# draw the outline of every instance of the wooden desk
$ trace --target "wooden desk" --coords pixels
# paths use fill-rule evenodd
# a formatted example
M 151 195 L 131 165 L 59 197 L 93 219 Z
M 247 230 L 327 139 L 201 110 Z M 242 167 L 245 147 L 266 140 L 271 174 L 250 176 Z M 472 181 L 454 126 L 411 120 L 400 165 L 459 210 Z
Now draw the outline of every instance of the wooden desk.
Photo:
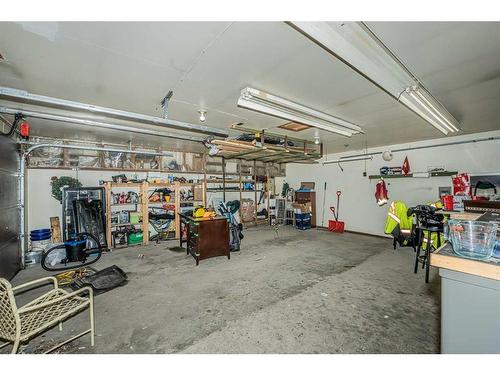
M 187 254 L 191 254 L 196 259 L 196 265 L 198 265 L 200 260 L 212 257 L 221 256 L 227 256 L 230 260 L 229 233 L 229 224 L 227 218 L 220 216 L 212 218 L 195 218 L 184 214 L 178 213 L 180 220 L 180 224 L 186 228 L 186 237 L 183 238 L 181 229 L 180 242 L 180 248 L 185 242 L 187 245 Z

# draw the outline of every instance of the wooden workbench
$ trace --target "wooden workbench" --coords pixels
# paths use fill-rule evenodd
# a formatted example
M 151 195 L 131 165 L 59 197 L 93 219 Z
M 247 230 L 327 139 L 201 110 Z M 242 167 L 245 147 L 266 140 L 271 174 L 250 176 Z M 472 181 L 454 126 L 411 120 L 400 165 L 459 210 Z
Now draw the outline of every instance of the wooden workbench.
M 450 244 L 446 243 L 430 255 L 431 258 L 430 265 L 436 267 L 465 273 L 494 280 L 500 281 L 500 259 L 492 258 L 484 261 L 478 260 L 474 260 L 461 257 L 455 254 L 452 249 Z

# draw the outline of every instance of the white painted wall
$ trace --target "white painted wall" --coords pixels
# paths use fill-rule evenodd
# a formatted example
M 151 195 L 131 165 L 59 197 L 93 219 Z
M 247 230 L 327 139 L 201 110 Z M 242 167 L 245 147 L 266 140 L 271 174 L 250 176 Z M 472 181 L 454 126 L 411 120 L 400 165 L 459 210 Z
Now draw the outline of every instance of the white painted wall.
M 99 180 L 111 181 L 113 175 L 121 174 L 121 171 L 91 171 L 85 170 L 77 172 L 72 170 L 46 169 L 28 169 L 27 176 L 27 218 L 28 234 L 32 229 L 50 228 L 50 217 L 55 216 L 59 216 L 62 220 L 62 205 L 51 195 L 51 178 L 54 176 L 58 177 L 67 176 L 78 178 L 84 187 L 94 187 L 99 186 Z M 222 199 L 222 192 L 208 192 L 207 196 L 208 206 L 218 199 Z M 190 179 L 204 178 L 202 174 L 196 174 L 185 173 L 177 175 Z M 239 194 L 234 192 L 227 192 L 226 196 L 227 200 L 239 199 Z M 228 163 L 228 173 L 235 173 L 236 169 L 236 163 Z M 254 192 L 245 192 L 243 197 L 254 199 Z M 141 179 L 146 178 L 147 172 L 137 172 L 137 176 Z M 132 178 L 135 174 L 135 172 L 126 172 L 127 177 Z M 163 173 L 162 177 L 166 178 L 169 173 Z M 217 185 L 211 185 L 212 188 Z M 210 176 L 209 172 L 206 176 Z
M 27 216 L 28 234 L 32 229 L 50 228 L 50 217 L 55 216 L 59 216 L 62 220 L 62 206 L 56 199 L 52 197 L 51 188 L 51 177 L 69 176 L 77 178 L 76 171 L 68 170 L 46 169 L 28 169 L 27 178 Z M 78 171 L 78 178 L 84 187 L 95 187 L 99 186 L 99 180 L 111 181 L 113 175 L 121 174 L 124 172 L 116 171 Z M 186 179 L 199 178 L 198 174 L 182 174 Z M 146 178 L 147 172 L 137 172 L 137 176 L 141 179 Z M 126 172 L 127 177 L 132 178 L 136 172 Z M 164 173 L 165 179 L 169 173 Z
M 312 181 L 316 182 L 317 210 L 317 224 L 328 226 L 328 220 L 334 218 L 328 207 L 336 204 L 336 190 L 342 190 L 340 205 L 340 220 L 346 221 L 346 229 L 370 234 L 383 235 L 388 205 L 378 206 L 374 197 L 376 181 L 363 176 L 365 161 L 342 163 L 343 173 L 336 164 L 325 165 L 321 163 L 315 165 L 293 164 L 287 165 L 285 181 L 293 188 L 299 188 L 301 181 Z M 379 168 L 385 165 L 392 166 L 402 166 L 405 156 L 408 156 L 412 172 L 426 171 L 428 166 L 444 166 L 446 170 L 464 172 L 472 174 L 493 173 L 500 173 L 500 140 L 434 148 L 395 153 L 392 162 L 385 162 L 380 155 L 375 155 L 373 160 L 365 162 L 367 174 L 379 174 Z M 433 177 L 427 178 L 386 179 L 390 200 L 403 200 L 409 206 L 439 199 L 438 186 L 451 186 L 451 177 Z M 500 131 L 495 131 L 443 139 L 368 149 L 368 152 L 372 152 L 448 142 L 500 136 Z M 341 156 L 358 154 L 364 151 L 325 155 L 324 160 L 334 160 Z M 327 192 L 324 196 L 324 185 L 327 181 Z M 281 184 L 277 182 L 277 191 L 281 191 Z M 323 196 L 326 198 L 323 211 Z
M 332 216 L 328 207 L 334 205 L 336 200 L 335 191 L 341 189 L 340 219 L 345 221 L 347 229 L 373 234 L 382 235 L 388 205 L 380 207 L 376 204 L 374 196 L 376 180 L 370 180 L 362 176 L 364 161 L 343 163 L 344 173 L 335 164 L 325 165 L 320 164 L 310 165 L 288 164 L 286 178 L 276 178 L 276 192 L 281 192 L 282 181 L 286 181 L 294 188 L 298 188 L 301 181 L 312 181 L 316 182 L 317 200 L 317 224 L 326 226 Z M 367 161 L 367 174 L 377 174 L 380 167 L 384 165 L 402 165 L 405 156 L 408 155 L 412 171 L 424 171 L 429 166 L 441 165 L 450 170 L 473 173 L 500 173 L 500 142 L 496 141 L 436 148 L 396 153 L 391 163 L 384 162 L 378 154 L 372 161 Z M 49 218 L 53 216 L 62 216 L 61 204 L 51 196 L 50 180 L 52 176 L 69 176 L 76 177 L 76 171 L 61 170 L 29 169 L 27 175 L 27 213 L 28 230 L 50 227 Z M 439 177 L 426 179 L 388 179 L 389 199 L 394 200 L 403 200 L 412 205 L 437 199 L 439 186 L 451 186 L 451 177 Z M 444 140 L 428 141 L 369 149 L 369 152 L 454 141 L 481 138 L 492 136 L 500 136 L 500 131 L 455 137 Z M 120 173 L 116 171 L 80 171 L 78 177 L 84 186 L 98 186 L 98 180 L 111 180 L 111 176 Z M 333 160 L 343 155 L 354 154 L 351 152 L 343 154 L 329 154 L 323 160 Z M 323 216 L 323 189 L 325 180 L 327 184 L 327 192 Z M 206 197 L 210 200 L 221 195 L 221 193 L 209 193 Z M 238 194 L 229 192 L 228 199 L 238 199 Z M 145 178 L 146 173 L 138 173 L 138 178 Z M 185 174 L 186 179 L 198 176 Z M 247 195 L 253 199 L 253 192 Z M 132 176 L 133 172 L 126 175 Z
M 50 228 L 50 217 L 55 216 L 59 216 L 62 220 L 62 205 L 51 195 L 51 179 L 54 175 L 55 177 L 68 176 L 77 178 L 76 171 L 68 170 L 34 169 L 28 169 L 27 176 L 27 216 L 28 234 L 32 229 Z M 78 171 L 78 177 L 83 186 L 93 187 L 98 186 L 98 180 L 111 180 L 112 175 L 120 174 L 120 172 L 86 171 Z M 143 177 L 146 175 L 138 173 L 139 177 Z

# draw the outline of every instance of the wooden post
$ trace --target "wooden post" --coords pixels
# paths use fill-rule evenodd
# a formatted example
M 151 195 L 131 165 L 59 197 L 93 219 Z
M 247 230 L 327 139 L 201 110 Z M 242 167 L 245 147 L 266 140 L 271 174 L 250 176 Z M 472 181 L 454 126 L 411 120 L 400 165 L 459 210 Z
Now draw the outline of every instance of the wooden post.
M 63 166 L 67 167 L 70 166 L 69 155 L 69 149 L 63 149 Z
M 206 207 L 207 207 L 208 202 L 207 201 L 207 183 L 206 164 L 206 154 L 203 154 L 202 160 L 203 180 L 203 206 Z
M 149 245 L 149 216 L 148 209 L 149 205 L 148 198 L 148 193 L 149 185 L 147 181 L 143 181 L 140 187 L 139 194 L 139 198 L 141 207 L 142 215 L 142 221 L 143 241 L 143 245 Z
M 254 159 L 253 164 L 253 168 L 254 186 L 254 195 L 255 199 L 254 204 L 254 220 L 256 226 L 257 224 L 257 210 L 258 212 L 257 205 L 257 194 L 258 196 L 257 187 L 257 177 L 256 166 L 256 162 Z
M 177 180 L 174 183 L 174 191 L 175 219 L 175 227 L 176 239 L 179 239 L 181 235 L 180 230 L 180 220 L 178 215 L 180 212 L 180 184 Z
M 270 209 L 270 177 L 268 164 L 266 162 L 266 190 L 267 204 L 268 222 L 269 226 L 271 224 L 270 217 L 270 213 L 269 215 Z
M 61 228 L 60 224 L 60 220 L 58 216 L 54 217 L 50 217 L 50 221 L 52 234 L 52 242 L 55 243 L 62 243 Z
M 108 248 L 112 248 L 112 229 L 111 224 L 112 210 L 111 206 L 112 202 L 111 198 L 112 188 L 111 182 L 106 182 L 104 185 L 105 189 L 106 199 L 106 240 Z
M 240 205 L 238 211 L 239 211 L 240 219 L 241 221 L 241 205 L 243 196 L 242 193 L 242 161 L 240 158 L 239 165 L 239 195 Z
M 222 157 L 222 170 L 223 182 L 223 201 L 225 204 L 226 200 L 226 182 L 225 184 L 226 179 L 226 175 L 225 171 L 226 171 L 225 159 L 226 158 Z

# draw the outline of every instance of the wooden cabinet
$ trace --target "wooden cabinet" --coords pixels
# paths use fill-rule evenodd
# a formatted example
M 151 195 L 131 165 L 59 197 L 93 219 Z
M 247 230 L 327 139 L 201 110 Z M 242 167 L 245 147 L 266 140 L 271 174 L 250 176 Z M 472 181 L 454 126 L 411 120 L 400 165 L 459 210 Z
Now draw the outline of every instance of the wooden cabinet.
M 295 192 L 295 201 L 300 204 L 309 203 L 311 204 L 311 227 L 316 227 L 316 195 L 314 191 L 307 192 L 303 192 L 297 191 L 299 192 Z
M 187 243 L 187 254 L 191 254 L 196 259 L 196 265 L 198 265 L 200 260 L 218 256 L 227 256 L 230 260 L 229 235 L 229 223 L 226 217 L 204 218 L 195 218 L 182 214 L 178 214 L 181 224 L 185 226 L 186 230 L 186 235 L 184 239 L 181 232 L 180 243 L 181 248 L 183 243 Z

